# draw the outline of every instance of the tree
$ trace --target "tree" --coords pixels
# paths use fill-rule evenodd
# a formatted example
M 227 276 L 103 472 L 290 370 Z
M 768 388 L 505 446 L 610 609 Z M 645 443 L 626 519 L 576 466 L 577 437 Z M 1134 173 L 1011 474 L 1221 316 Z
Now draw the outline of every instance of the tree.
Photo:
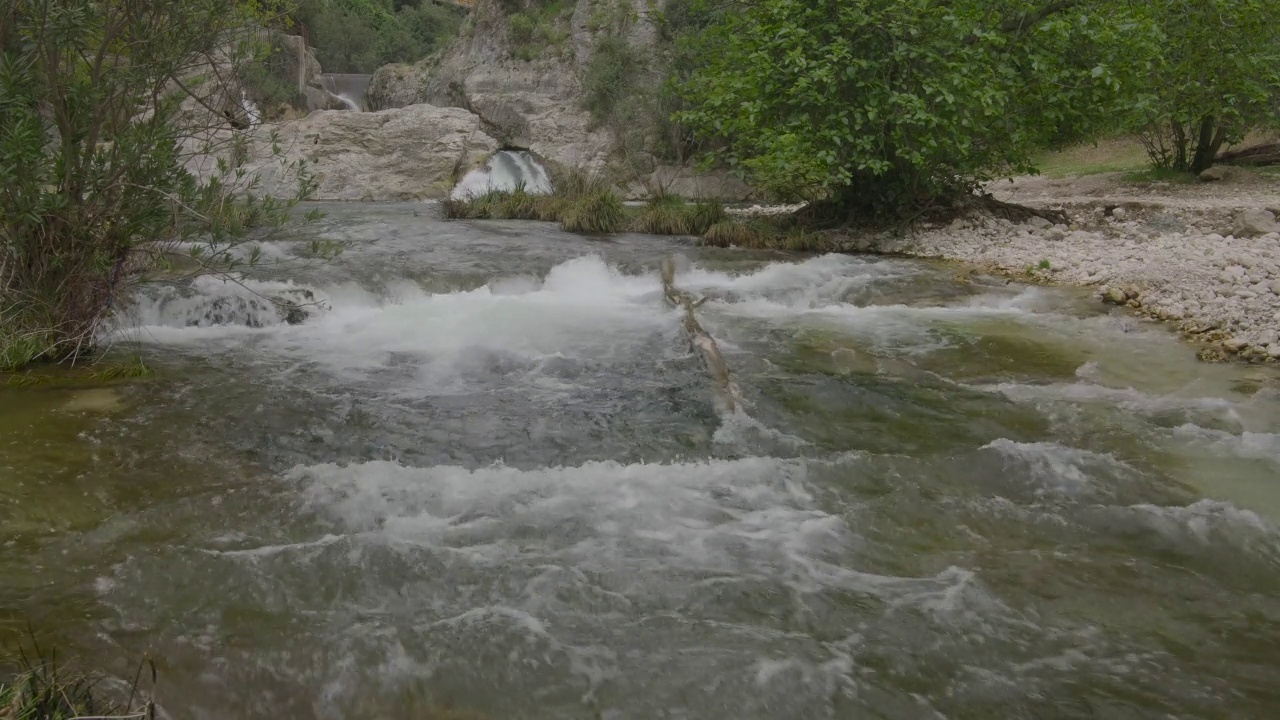
M 1146 6 L 1151 24 L 1161 33 L 1148 82 L 1134 100 L 1131 113 L 1132 125 L 1140 134 L 1153 165 L 1197 174 L 1211 166 L 1222 145 L 1238 143 L 1252 129 L 1280 124 L 1280 38 L 1276 23 L 1280 16 L 1280 0 L 1156 0 Z
M 297 197 L 282 201 L 253 197 L 254 173 L 247 171 L 244 138 L 235 130 L 254 121 L 233 81 L 239 63 L 251 55 L 260 21 L 277 10 L 251 1 L 201 0 L 9 0 L 0 14 L 0 370 L 34 361 L 74 359 L 92 348 L 99 328 L 142 273 L 177 253 L 202 270 L 227 271 L 237 268 L 235 249 L 254 227 L 283 223 L 289 210 L 310 188 L 304 167 Z M 195 175 L 187 167 L 203 156 L 208 166 Z
M 702 137 L 721 139 L 720 157 L 750 172 L 757 181 L 781 195 L 826 201 L 844 212 L 890 220 L 970 198 L 983 181 L 1031 169 L 1032 152 L 1046 144 L 1090 135 L 1111 122 L 1123 89 L 1134 85 L 1143 68 L 1131 60 L 1144 55 L 1157 38 L 1127 2 L 1071 0 L 720 0 L 717 22 L 689 40 L 699 61 L 679 91 L 690 108 L 678 117 Z

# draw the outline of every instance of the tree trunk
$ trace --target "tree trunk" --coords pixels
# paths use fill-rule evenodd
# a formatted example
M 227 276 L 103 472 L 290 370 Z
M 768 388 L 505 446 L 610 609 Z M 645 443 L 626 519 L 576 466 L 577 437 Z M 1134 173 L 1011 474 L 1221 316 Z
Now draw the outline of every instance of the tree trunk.
M 1194 156 L 1189 169 L 1192 173 L 1197 175 L 1212 166 L 1218 151 L 1225 140 L 1225 130 L 1217 125 L 1216 118 L 1210 115 L 1201 119 Z
M 1187 158 L 1187 139 L 1185 129 L 1179 121 L 1175 120 L 1172 123 L 1172 132 L 1174 148 L 1174 156 L 1172 159 L 1172 169 L 1180 171 L 1184 171 L 1188 170 L 1189 164 Z

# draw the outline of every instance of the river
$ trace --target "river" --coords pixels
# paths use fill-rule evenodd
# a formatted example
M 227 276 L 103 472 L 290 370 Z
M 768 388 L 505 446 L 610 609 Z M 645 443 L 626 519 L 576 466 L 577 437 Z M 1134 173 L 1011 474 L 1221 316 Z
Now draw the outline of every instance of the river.
M 429 205 L 328 205 L 326 219 L 262 248 L 267 258 L 287 258 L 313 237 L 352 243 L 336 262 L 283 270 L 240 287 L 202 279 L 193 289 L 149 288 L 118 337 L 131 336 L 156 376 L 97 388 L 0 388 L 0 637 L 17 643 L 31 627 L 60 654 L 123 675 L 144 654 L 159 664 L 158 701 L 173 718 L 605 718 L 1274 718 L 1280 709 L 1280 376 L 1271 368 L 1203 364 L 1169 330 L 1102 306 L 1082 291 L 1028 286 L 920 261 L 721 250 L 640 234 L 593 240 L 526 222 L 440 222 Z M 677 286 L 707 299 L 697 317 L 722 348 L 744 402 L 727 414 L 675 311 L 664 305 L 658 267 L 675 256 Z M 248 291 L 302 298 L 306 317 L 287 318 Z

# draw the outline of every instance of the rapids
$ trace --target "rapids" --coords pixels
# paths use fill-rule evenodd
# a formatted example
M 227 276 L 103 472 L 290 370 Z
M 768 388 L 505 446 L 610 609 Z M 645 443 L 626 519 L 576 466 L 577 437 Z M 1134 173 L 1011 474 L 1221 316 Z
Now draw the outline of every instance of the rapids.
M 1076 290 L 1024 286 L 920 261 L 721 250 L 638 234 L 588 240 L 533 222 L 441 222 L 420 205 L 326 206 L 327 219 L 262 247 L 264 257 L 286 260 L 314 237 L 352 244 L 335 263 L 274 270 L 241 285 L 211 280 L 148 288 L 112 333 L 121 351 L 138 350 L 157 376 L 100 387 L 0 387 L 0 640 L 20 641 L 30 621 L 46 644 L 124 677 L 133 658 L 157 659 L 160 703 L 173 718 L 981 718 L 1270 718 L 1280 703 L 1280 377 L 1272 369 L 1206 365 L 1166 329 L 1105 308 Z M 712 385 L 663 295 L 658 266 L 675 255 L 679 287 L 706 298 L 698 319 L 719 342 L 745 401 L 741 413 L 718 413 Z

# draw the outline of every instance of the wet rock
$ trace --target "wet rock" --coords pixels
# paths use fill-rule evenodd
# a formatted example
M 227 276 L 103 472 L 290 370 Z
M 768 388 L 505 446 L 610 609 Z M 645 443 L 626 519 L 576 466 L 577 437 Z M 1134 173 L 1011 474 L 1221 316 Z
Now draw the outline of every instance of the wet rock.
M 1244 238 L 1254 237 L 1276 232 L 1280 232 L 1280 223 L 1276 222 L 1275 214 L 1267 210 L 1253 209 L 1244 211 L 1237 216 L 1232 227 L 1232 234 L 1237 237 Z
M 1128 301 L 1128 297 L 1125 291 L 1119 288 L 1112 287 L 1103 291 L 1102 296 L 1103 301 L 1115 305 L 1123 305 Z

